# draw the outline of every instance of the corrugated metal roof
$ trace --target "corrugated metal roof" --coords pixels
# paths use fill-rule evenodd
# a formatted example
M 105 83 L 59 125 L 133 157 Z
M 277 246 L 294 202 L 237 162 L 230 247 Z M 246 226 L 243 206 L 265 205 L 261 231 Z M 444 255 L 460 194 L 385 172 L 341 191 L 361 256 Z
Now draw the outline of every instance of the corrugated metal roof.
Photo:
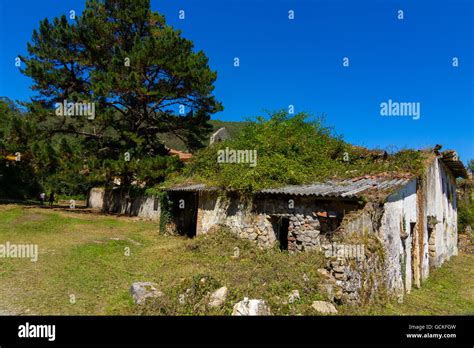
M 334 180 L 321 183 L 316 183 L 305 185 L 292 185 L 279 188 L 265 189 L 256 192 L 262 194 L 282 194 L 306 196 L 313 196 L 333 198 L 347 198 L 345 199 L 357 198 L 370 191 L 377 191 L 388 190 L 404 186 L 413 179 L 407 176 L 393 178 L 370 176 L 360 178 L 343 180 Z M 166 191 L 185 191 L 189 192 L 204 191 L 213 191 L 220 189 L 217 187 L 208 187 L 203 184 L 189 184 L 167 188 Z
M 448 150 L 441 153 L 441 161 L 451 170 L 455 177 L 459 177 L 466 178 L 468 177 L 468 172 L 466 168 L 462 162 L 459 158 L 457 153 L 452 150 Z
M 308 196 L 331 197 L 350 198 L 354 198 L 362 196 L 362 193 L 375 190 L 386 190 L 404 186 L 413 179 L 405 177 L 401 178 L 367 177 L 365 178 L 353 179 L 338 181 L 330 181 L 323 183 L 316 183 L 308 185 L 294 185 L 271 189 L 265 189 L 258 192 L 268 194 L 282 194 Z
M 219 188 L 212 187 L 208 187 L 207 188 L 205 184 L 188 184 L 190 185 L 185 185 L 177 186 L 164 189 L 167 191 L 186 191 L 190 192 L 199 191 L 211 191 L 216 190 Z

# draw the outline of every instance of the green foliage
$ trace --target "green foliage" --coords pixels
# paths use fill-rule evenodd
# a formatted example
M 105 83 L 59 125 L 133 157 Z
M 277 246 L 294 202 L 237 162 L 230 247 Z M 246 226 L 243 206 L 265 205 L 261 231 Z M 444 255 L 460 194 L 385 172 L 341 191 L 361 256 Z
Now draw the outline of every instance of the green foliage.
M 232 313 L 233 305 L 245 297 L 264 299 L 270 306 L 273 314 L 278 315 L 315 314 L 310 306 L 312 301 L 325 299 L 319 288 L 322 278 L 317 269 L 323 267 L 325 260 L 322 253 L 310 252 L 291 255 L 278 249 L 261 250 L 254 243 L 241 239 L 227 229 L 221 229 L 209 234 L 205 234 L 192 239 L 185 241 L 185 247 L 173 253 L 173 257 L 179 264 L 178 268 L 183 267 L 187 261 L 194 265 L 203 264 L 202 268 L 197 269 L 191 274 L 183 278 L 175 285 L 160 283 L 168 289 L 163 291 L 164 296 L 148 301 L 144 306 L 134 308 L 137 314 L 154 315 L 228 315 Z M 222 286 L 226 286 L 229 290 L 227 298 L 222 308 L 210 308 L 207 304 L 210 298 L 210 294 Z M 288 304 L 288 295 L 294 289 L 298 289 L 301 295 L 301 299 L 292 304 Z M 239 250 L 239 258 L 232 258 L 236 246 Z
M 75 216 L 69 212 L 12 205 L 0 205 L 0 240 L 14 240 L 23 235 L 31 243 L 41 245 L 44 250 L 55 251 L 40 254 L 39 262 L 35 263 L 27 259 L 3 258 L 0 276 L 0 295 L 3 310 L 8 313 L 22 315 L 131 315 L 135 314 L 202 315 L 231 315 L 234 304 L 246 297 L 264 299 L 270 305 L 273 315 L 317 315 L 311 307 L 313 300 L 327 300 L 320 286 L 328 281 L 316 270 L 325 267 L 327 260 L 322 253 L 310 252 L 291 254 L 274 250 L 261 250 L 253 243 L 224 230 L 198 236 L 192 239 L 157 235 L 155 222 L 91 214 L 79 214 Z M 471 289 L 474 285 L 474 255 L 461 253 L 441 267 L 430 271 L 430 276 L 420 289 L 414 289 L 404 299 L 404 304 L 386 302 L 354 306 L 344 305 L 337 308 L 341 315 L 464 315 L 474 313 Z M 155 302 L 140 306 L 134 305 L 129 290 L 131 283 L 142 280 L 155 282 L 164 295 Z M 218 309 L 203 308 L 209 298 L 207 294 L 216 290 L 220 286 L 226 286 L 229 291 L 224 306 Z M 286 303 L 293 288 L 299 290 L 301 299 L 293 304 Z M 68 296 L 57 296 L 61 294 L 76 293 L 76 304 L 70 304 Z M 196 287 L 193 296 L 185 296 L 185 304 L 180 303 L 180 294 L 190 294 L 191 287 Z M 132 257 L 123 256 L 124 247 L 131 247 Z M 233 258 L 235 246 L 240 249 L 239 258 Z M 31 284 L 39 284 L 36 291 L 31 291 Z M 199 282 L 206 277 L 210 282 Z
M 467 166 L 468 170 L 472 173 L 474 173 L 474 159 L 472 159 L 468 161 Z
M 283 111 L 272 114 L 268 120 L 260 117 L 246 124 L 235 138 L 216 144 L 200 151 L 185 169 L 183 175 L 169 182 L 197 181 L 245 192 L 249 192 L 268 187 L 275 187 L 288 184 L 303 184 L 335 178 L 351 177 L 386 172 L 406 172 L 421 174 L 423 157 L 421 153 L 413 150 L 404 150 L 389 156 L 386 160 L 376 159 L 366 155 L 368 150 L 352 146 L 344 141 L 329 128 L 323 125 L 323 119 L 311 119 L 307 113 L 300 113 L 292 117 Z M 217 159 L 220 150 L 227 149 L 257 151 L 257 165 L 253 167 L 246 163 L 218 163 Z
M 90 187 L 95 184 L 88 172 L 88 164 L 89 158 L 80 139 L 60 134 L 55 134 L 47 138 L 38 128 L 35 116 L 18 108 L 14 102 L 3 98 L 0 102 L 0 197 L 17 199 L 36 198 L 40 192 L 48 192 L 53 191 L 67 195 L 85 195 Z M 20 152 L 20 161 L 8 161 L 5 156 L 11 156 Z
M 30 140 L 34 134 L 34 130 L 31 126 L 28 115 L 21 110 L 10 100 L 6 98 L 0 98 L 0 198 L 22 199 L 33 196 L 39 190 L 40 184 L 38 180 L 30 174 L 34 171 L 34 163 L 28 154 Z M 8 156 L 15 156 L 19 154 L 18 161 L 12 161 L 5 158 Z
M 77 139 L 57 134 L 49 139 L 37 139 L 32 142 L 30 151 L 35 170 L 34 174 L 41 182 L 44 190 L 59 193 L 70 196 L 80 194 L 84 196 L 92 185 L 87 174 L 87 159 L 84 155 L 82 146 Z
M 471 226 L 471 229 L 474 225 L 474 201 L 470 200 L 466 202 L 464 201 L 460 201 L 458 207 L 458 221 L 459 231 L 462 232 L 466 229 L 467 226 Z
M 172 221 L 172 202 L 169 197 L 167 192 L 165 191 L 160 191 L 155 194 L 159 200 L 160 204 L 160 209 L 159 230 L 160 234 L 167 234 L 168 232 L 167 228 L 168 224 Z
M 44 19 L 28 44 L 28 56 L 20 57 L 27 68 L 21 70 L 34 81 L 33 88 L 39 95 L 28 105 L 37 133 L 43 136 L 33 150 L 40 170 L 48 187 L 58 182 L 62 192 L 72 194 L 76 187 L 79 194 L 93 183 L 109 183 L 119 176 L 124 187 L 137 180 L 150 185 L 163 181 L 168 174 L 178 169 L 180 162 L 169 157 L 161 138 L 160 134 L 172 134 L 182 140 L 192 150 L 202 147 L 203 141 L 212 128 L 208 122 L 212 113 L 222 110 L 222 106 L 212 95 L 217 74 L 209 68 L 207 56 L 201 51 L 195 52 L 192 42 L 182 37 L 180 32 L 167 25 L 163 16 L 151 10 L 149 0 L 89 0 L 81 16 L 71 23 L 65 16 L 52 20 Z M 83 116 L 62 116 L 55 113 L 55 105 L 64 101 L 95 103 L 95 116 L 92 120 Z M 185 107 L 184 114 L 179 112 L 180 105 Z M 124 160 L 127 152 L 131 161 Z
M 87 195 L 74 195 L 60 194 L 56 196 L 57 201 L 62 200 L 67 201 L 71 200 L 80 201 L 84 201 L 87 199 Z
M 463 179 L 458 182 L 458 186 L 460 194 L 458 198 L 458 231 L 462 233 L 466 230 L 467 226 L 471 226 L 471 228 L 474 228 L 474 183 L 472 179 Z M 471 159 L 470 163 L 474 162 Z

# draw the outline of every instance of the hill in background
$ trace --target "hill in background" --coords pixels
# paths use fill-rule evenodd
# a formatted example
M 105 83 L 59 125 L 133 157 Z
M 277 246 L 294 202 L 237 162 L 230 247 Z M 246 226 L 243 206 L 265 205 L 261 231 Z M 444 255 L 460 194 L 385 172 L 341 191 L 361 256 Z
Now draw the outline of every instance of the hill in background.
M 232 122 L 217 120 L 211 120 L 210 123 L 213 127 L 213 131 L 206 137 L 206 140 L 204 145 L 208 145 L 209 143 L 210 136 L 221 127 L 225 127 L 228 131 L 231 137 L 231 138 L 235 138 L 241 129 L 245 126 L 246 122 Z M 159 135 L 160 139 L 164 142 L 167 147 L 178 150 L 183 151 L 188 151 L 188 149 L 184 143 L 178 138 L 174 135 L 169 133 L 163 133 Z

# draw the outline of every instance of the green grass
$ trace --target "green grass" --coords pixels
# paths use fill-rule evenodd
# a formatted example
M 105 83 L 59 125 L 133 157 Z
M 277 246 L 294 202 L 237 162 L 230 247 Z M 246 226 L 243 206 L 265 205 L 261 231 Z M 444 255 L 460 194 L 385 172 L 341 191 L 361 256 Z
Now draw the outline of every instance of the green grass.
M 310 309 L 311 301 L 325 299 L 317 290 L 321 279 L 317 270 L 325 262 L 319 253 L 304 253 L 293 255 L 277 250 L 261 250 L 249 242 L 243 241 L 224 231 L 191 239 L 159 235 L 157 224 L 128 217 L 106 216 L 78 211 L 55 210 L 13 205 L 0 205 L 0 243 L 38 243 L 39 257 L 36 263 L 26 259 L 0 258 L 0 313 L 54 315 L 88 315 L 169 314 L 175 315 L 212 314 L 227 315 L 231 313 L 233 304 L 245 297 L 266 299 L 275 315 L 316 314 Z M 339 307 L 340 314 L 474 314 L 474 292 L 473 255 L 462 255 L 454 258 L 443 267 L 435 271 L 422 288 L 407 296 L 404 304 L 373 305 L 367 308 L 351 307 Z M 154 281 L 166 296 L 139 308 L 133 304 L 129 292 L 130 284 L 136 281 Z M 223 308 L 211 310 L 205 306 L 208 292 L 225 285 L 229 290 L 228 298 Z M 291 305 L 286 303 L 289 291 L 299 289 L 301 300 Z M 185 305 L 178 304 L 178 296 L 191 289 Z M 239 248 L 241 257 L 233 258 L 235 246 Z M 71 303 L 71 294 L 76 300 Z M 303 274 L 310 280 L 304 281 Z
M 96 314 L 100 315 L 111 314 L 231 314 L 232 304 L 246 297 L 266 298 L 275 314 L 293 314 L 307 312 L 313 300 L 323 298 L 316 289 L 321 277 L 316 271 L 321 265 L 323 260 L 319 254 L 309 253 L 292 256 L 278 250 L 263 251 L 251 244 L 226 233 L 199 237 L 191 240 L 183 237 L 163 236 L 158 233 L 158 224 L 125 217 L 112 217 L 10 205 L 0 206 L 0 243 L 37 243 L 40 254 L 36 263 L 23 259 L 0 259 L 0 311 L 23 314 Z M 227 305 L 211 312 L 198 304 L 203 302 L 202 296 L 190 299 L 188 305 L 178 305 L 178 295 L 193 285 L 196 278 L 215 279 L 215 284 L 226 285 L 229 289 Z M 139 309 L 132 304 L 128 289 L 134 281 L 154 281 L 166 295 L 167 306 L 157 304 Z M 299 289 L 303 301 L 291 306 L 283 303 L 292 289 Z M 232 258 L 235 246 L 240 249 L 240 258 Z M 75 296 L 75 304 L 70 303 L 70 295 Z M 130 256 L 125 255 L 126 248 L 130 248 Z M 310 281 L 304 281 L 303 273 L 309 277 Z
M 429 278 L 423 283 L 421 288 L 412 290 L 411 294 L 405 296 L 405 300 L 402 304 L 391 302 L 385 305 L 374 306 L 367 309 L 363 314 L 390 315 L 431 315 L 474 314 L 474 254 L 461 254 L 447 262 L 440 268 L 431 270 Z

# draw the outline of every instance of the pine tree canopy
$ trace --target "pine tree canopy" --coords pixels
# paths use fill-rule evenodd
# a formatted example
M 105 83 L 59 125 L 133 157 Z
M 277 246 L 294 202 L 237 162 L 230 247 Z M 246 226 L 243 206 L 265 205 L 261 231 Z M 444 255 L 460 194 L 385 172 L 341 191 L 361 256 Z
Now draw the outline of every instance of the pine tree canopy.
M 52 21 L 44 19 L 28 44 L 28 55 L 21 58 L 26 67 L 21 71 L 33 79 L 33 90 L 38 93 L 28 108 L 35 116 L 38 127 L 47 138 L 59 134 L 67 134 L 79 138 L 83 147 L 84 160 L 90 166 L 97 165 L 108 179 L 120 175 L 127 184 L 140 175 L 140 169 L 144 170 L 148 179 L 152 179 L 155 166 L 158 174 L 154 179 L 160 179 L 170 166 L 170 170 L 176 166 L 175 159 L 163 158 L 167 152 L 158 134 L 170 133 L 184 141 L 189 149 L 194 150 L 200 147 L 204 138 L 212 128 L 208 122 L 212 113 L 222 110 L 222 106 L 212 94 L 217 75 L 208 65 L 208 59 L 202 51 L 195 52 L 192 42 L 182 37 L 179 31 L 166 24 L 163 16 L 151 10 L 149 0 L 89 0 L 81 16 L 71 19 L 65 15 Z M 86 111 L 94 111 L 94 116 L 58 115 L 58 106 L 67 110 L 69 103 L 84 103 Z M 130 162 L 124 161 L 125 152 L 130 155 Z M 142 161 L 143 166 L 137 166 L 137 161 Z

